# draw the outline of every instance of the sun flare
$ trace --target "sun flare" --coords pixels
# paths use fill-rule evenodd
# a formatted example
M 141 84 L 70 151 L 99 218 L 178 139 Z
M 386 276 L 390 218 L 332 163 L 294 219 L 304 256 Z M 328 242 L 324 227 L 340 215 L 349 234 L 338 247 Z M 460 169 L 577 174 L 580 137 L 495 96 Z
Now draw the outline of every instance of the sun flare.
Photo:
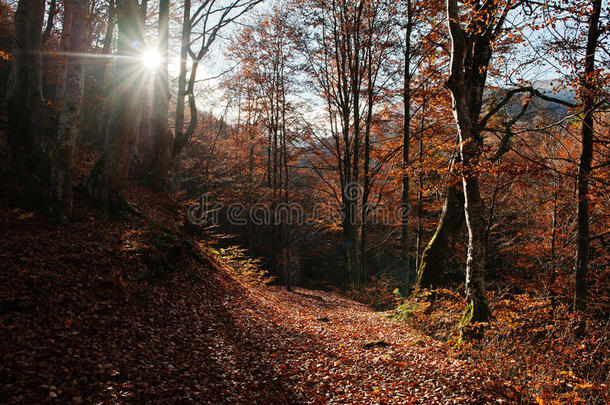
M 144 67 L 151 71 L 156 70 L 160 65 L 161 61 L 161 57 L 159 53 L 155 50 L 149 49 L 144 52 L 141 56 L 141 62 Z

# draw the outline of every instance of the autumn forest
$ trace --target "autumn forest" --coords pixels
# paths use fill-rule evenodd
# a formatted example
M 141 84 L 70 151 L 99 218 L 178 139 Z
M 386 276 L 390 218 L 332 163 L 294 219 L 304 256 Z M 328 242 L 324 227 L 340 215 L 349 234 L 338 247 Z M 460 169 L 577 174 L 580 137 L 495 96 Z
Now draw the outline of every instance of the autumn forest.
M 595 0 L 0 0 L 0 404 L 66 403 L 357 404 L 608 404 L 610 398 L 610 2 Z

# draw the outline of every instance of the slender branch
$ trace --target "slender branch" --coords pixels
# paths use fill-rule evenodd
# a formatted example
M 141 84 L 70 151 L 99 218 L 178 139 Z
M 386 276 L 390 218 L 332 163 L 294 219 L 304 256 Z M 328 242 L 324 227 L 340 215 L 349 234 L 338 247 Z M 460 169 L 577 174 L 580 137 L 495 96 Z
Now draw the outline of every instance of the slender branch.
M 598 239 L 602 239 L 606 236 L 610 235 L 610 230 L 604 232 L 589 238 L 589 241 L 593 241 Z

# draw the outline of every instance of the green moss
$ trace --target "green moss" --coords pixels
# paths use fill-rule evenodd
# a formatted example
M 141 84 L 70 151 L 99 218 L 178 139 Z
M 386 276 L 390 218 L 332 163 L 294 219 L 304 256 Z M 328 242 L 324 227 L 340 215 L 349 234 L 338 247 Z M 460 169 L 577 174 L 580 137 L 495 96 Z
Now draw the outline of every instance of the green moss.
M 449 247 L 447 245 L 447 239 L 444 235 L 444 222 L 441 222 L 432 238 L 425 249 L 422 255 L 420 268 L 418 270 L 416 286 L 417 289 L 426 288 L 434 289 L 440 287 L 443 282 L 446 264 L 446 253 Z
M 460 326 L 463 327 L 473 322 L 474 312 L 472 304 L 468 304 L 462 318 L 460 322 Z
M 459 350 L 465 343 L 465 340 L 461 333 L 460 334 L 457 341 L 453 347 L 451 347 L 455 350 Z

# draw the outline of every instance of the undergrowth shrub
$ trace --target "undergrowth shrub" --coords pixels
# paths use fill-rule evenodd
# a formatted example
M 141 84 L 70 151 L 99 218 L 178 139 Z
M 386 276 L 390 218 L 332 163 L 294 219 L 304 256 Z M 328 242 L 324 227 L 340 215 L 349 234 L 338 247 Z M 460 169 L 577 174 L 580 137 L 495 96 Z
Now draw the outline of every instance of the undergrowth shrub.
M 497 370 L 521 392 L 525 403 L 534 399 L 540 404 L 555 403 L 610 403 L 610 348 L 608 319 L 587 318 L 569 311 L 569 303 L 557 303 L 543 295 L 520 294 L 514 295 L 503 291 L 489 292 L 489 298 L 494 318 L 486 325 L 475 325 L 477 333 L 463 339 L 459 324 L 465 307 L 464 298 L 452 290 L 441 289 L 432 291 L 419 291 L 406 299 L 402 299 L 396 309 L 394 318 L 407 323 L 423 334 L 448 343 L 462 358 L 489 365 Z
M 266 270 L 262 268 L 260 259 L 248 256 L 247 251 L 236 246 L 216 250 L 210 247 L 210 252 L 216 257 L 217 261 L 238 278 L 248 283 L 261 286 L 271 283 L 275 278 L 270 276 Z

